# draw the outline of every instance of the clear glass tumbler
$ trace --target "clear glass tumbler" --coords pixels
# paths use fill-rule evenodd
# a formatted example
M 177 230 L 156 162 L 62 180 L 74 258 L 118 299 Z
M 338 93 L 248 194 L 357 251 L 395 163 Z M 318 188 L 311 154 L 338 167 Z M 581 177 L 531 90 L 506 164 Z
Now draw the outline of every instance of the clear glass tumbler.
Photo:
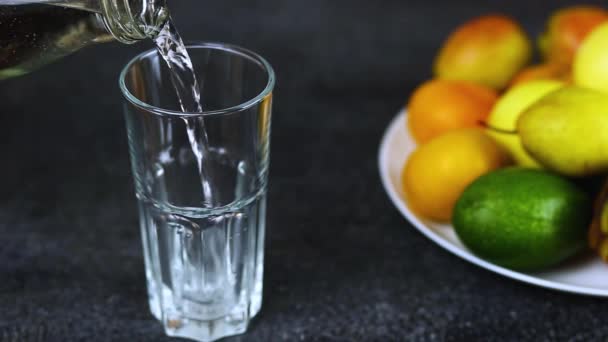
M 155 50 L 140 54 L 125 67 L 120 77 L 120 87 L 126 100 L 124 106 L 130 154 L 140 218 L 150 310 L 163 324 L 167 335 L 208 341 L 245 332 L 250 319 L 261 309 L 262 293 L 267 177 L 268 173 L 272 94 L 275 78 L 271 66 L 259 55 L 238 47 L 222 44 L 200 43 L 187 46 L 200 83 L 204 113 L 182 113 L 169 72 Z

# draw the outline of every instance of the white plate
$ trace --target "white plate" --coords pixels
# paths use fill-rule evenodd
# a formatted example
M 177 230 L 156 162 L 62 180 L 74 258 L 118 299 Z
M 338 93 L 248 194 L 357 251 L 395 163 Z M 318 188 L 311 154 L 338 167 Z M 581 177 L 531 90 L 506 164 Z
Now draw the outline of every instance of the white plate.
M 580 258 L 547 271 L 530 273 L 525 273 L 514 271 L 501 267 L 479 258 L 473 254 L 460 242 L 451 225 L 436 223 L 417 216 L 410 210 L 401 189 L 400 173 L 405 162 L 416 146 L 406 127 L 406 114 L 404 110 L 396 116 L 386 130 L 382 140 L 379 152 L 379 166 L 381 178 L 385 189 L 396 208 L 423 234 L 443 248 L 472 263 L 504 276 L 532 284 L 548 288 L 580 294 L 608 297 L 608 265 L 603 263 L 598 257 L 592 256 Z

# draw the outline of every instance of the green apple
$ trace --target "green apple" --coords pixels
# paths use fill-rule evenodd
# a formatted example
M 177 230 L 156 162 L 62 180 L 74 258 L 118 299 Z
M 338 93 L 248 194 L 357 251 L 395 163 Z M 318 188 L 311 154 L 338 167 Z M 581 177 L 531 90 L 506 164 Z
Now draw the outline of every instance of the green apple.
M 574 57 L 573 70 L 574 83 L 580 86 L 604 92 L 608 92 L 608 23 L 605 23 L 595 28 L 583 41 Z
M 541 167 L 539 163 L 525 151 L 521 143 L 520 137 L 516 131 L 517 120 L 522 112 L 535 102 L 547 94 L 564 86 L 563 82 L 552 80 L 535 80 L 516 85 L 507 91 L 497 102 L 487 120 L 488 134 L 496 140 L 502 147 L 508 151 L 515 162 L 519 165 L 527 167 Z

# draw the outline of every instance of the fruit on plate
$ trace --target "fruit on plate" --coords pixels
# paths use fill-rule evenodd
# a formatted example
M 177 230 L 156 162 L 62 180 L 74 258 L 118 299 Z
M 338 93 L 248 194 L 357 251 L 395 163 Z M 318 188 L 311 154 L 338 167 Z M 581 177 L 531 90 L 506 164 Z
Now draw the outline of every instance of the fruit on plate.
M 452 215 L 452 209 L 458 198 L 467 185 L 481 175 L 508 164 L 509 160 L 507 155 L 494 140 L 487 136 L 481 128 L 468 128 L 450 132 L 440 136 L 421 146 L 411 154 L 402 171 L 402 185 L 409 206 L 418 214 L 430 219 L 442 222 L 448 222 Z
M 522 145 L 531 156 L 545 167 L 549 169 L 568 176 L 586 176 L 608 171 L 608 95 L 600 92 L 575 86 L 566 86 L 548 94 L 533 104 L 522 113 L 517 123 L 517 130 L 521 138 Z
M 583 6 L 579 5 L 562 9 L 555 12 L 550 18 L 547 24 L 546 30 L 539 38 L 539 47 L 543 56 L 547 60 L 564 65 L 571 65 L 575 54 L 581 43 L 594 28 L 608 20 L 608 12 L 601 8 L 593 6 Z
M 608 173 L 608 10 L 593 6 L 573 6 L 552 13 L 538 43 L 543 58 L 533 65 L 527 65 L 532 55 L 532 44 L 516 20 L 500 14 L 484 15 L 465 22 L 451 33 L 439 50 L 433 63 L 434 79 L 419 86 L 409 98 L 407 128 L 418 145 L 403 167 L 401 177 L 404 199 L 411 210 L 424 219 L 447 223 L 451 220 L 462 241 L 479 256 L 501 265 L 517 269 L 537 269 L 554 265 L 583 249 L 587 234 L 588 245 L 608 263 L 608 179 L 593 209 L 587 201 L 598 193 L 599 183 Z M 519 167 L 497 170 L 514 163 Z
M 505 267 L 520 270 L 533 270 L 555 265 L 583 250 L 585 246 L 587 229 L 591 215 L 591 204 L 587 194 L 568 181 L 548 171 L 516 167 L 494 171 L 479 178 L 466 189 L 458 201 L 454 210 L 453 223 L 456 232 L 462 242 L 477 255 L 489 261 Z
M 519 72 L 510 82 L 510 87 L 523 83 L 536 80 L 553 80 L 565 82 L 570 82 L 571 78 L 571 73 L 570 68 L 557 63 L 551 63 L 549 62 L 526 67 Z
M 604 23 L 593 30 L 583 42 L 575 56 L 573 67 L 573 76 L 575 84 L 600 91 L 608 92 L 608 23 Z
M 511 88 L 498 100 L 489 116 L 487 120 L 487 132 L 491 136 L 504 148 L 510 153 L 512 158 L 518 165 L 534 167 L 540 167 L 537 161 L 533 158 L 523 149 L 519 135 L 515 132 L 517 121 L 520 115 L 526 108 L 545 95 L 562 87 L 564 84 L 558 81 L 544 80 L 538 80 L 536 81 L 529 81 Z
M 471 81 L 497 89 L 505 88 L 514 75 L 530 60 L 532 53 L 531 43 L 519 24 L 512 19 L 502 15 L 486 15 L 471 20 L 458 27 L 447 39 L 437 55 L 434 65 L 434 74 L 439 78 Z
M 469 127 L 481 127 L 479 123 L 485 120 L 497 98 L 497 94 L 493 89 L 465 81 L 440 80 L 436 79 L 424 83 L 414 91 L 407 105 L 408 113 L 408 124 L 410 131 L 418 143 L 425 143 L 435 137 L 452 130 Z
M 589 245 L 604 261 L 608 262 L 608 179 L 606 179 L 599 194 L 597 196 L 594 202 L 593 213 L 593 219 L 590 226 L 588 237 Z

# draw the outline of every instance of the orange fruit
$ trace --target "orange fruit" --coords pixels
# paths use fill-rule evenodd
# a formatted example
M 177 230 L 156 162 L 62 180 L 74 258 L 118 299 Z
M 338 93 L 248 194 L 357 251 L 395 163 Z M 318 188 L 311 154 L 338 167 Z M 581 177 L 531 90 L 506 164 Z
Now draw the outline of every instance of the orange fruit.
M 497 98 L 497 93 L 491 88 L 464 81 L 440 80 L 436 79 L 426 82 L 416 89 L 412 95 L 407 106 L 408 112 L 408 125 L 411 133 L 418 143 L 424 143 L 435 137 L 452 130 L 469 127 L 481 127 L 480 123 L 487 118 Z
M 507 165 L 510 161 L 507 154 L 493 139 L 486 135 L 482 129 L 474 128 L 468 128 L 450 132 L 434 139 L 427 144 L 421 146 L 412 153 L 402 171 L 401 177 L 403 189 L 409 206 L 419 215 L 440 222 L 446 222 L 450 220 L 456 202 L 466 187 L 481 175 L 493 170 Z

